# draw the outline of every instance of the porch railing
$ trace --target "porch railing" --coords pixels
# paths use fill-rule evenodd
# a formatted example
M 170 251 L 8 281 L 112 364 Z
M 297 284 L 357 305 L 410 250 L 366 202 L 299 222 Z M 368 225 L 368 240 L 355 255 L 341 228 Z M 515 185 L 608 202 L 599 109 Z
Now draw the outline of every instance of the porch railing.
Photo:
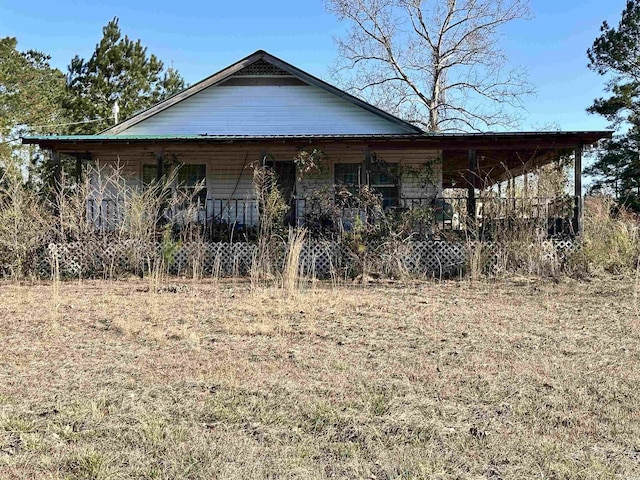
M 208 236 L 213 238 L 226 237 L 245 233 L 258 225 L 259 217 L 258 201 L 249 199 L 208 199 L 202 203 L 198 202 L 185 208 L 175 207 L 163 210 L 161 218 L 175 221 L 178 225 L 190 223 L 195 223 L 204 227 Z M 87 220 L 100 230 L 111 231 L 115 230 L 124 219 L 125 204 L 114 199 L 107 198 L 103 199 L 88 199 L 87 204 Z
M 574 197 L 567 196 L 558 198 L 542 197 L 516 197 L 510 198 L 480 197 L 475 200 L 475 213 L 470 215 L 468 198 L 464 197 L 440 197 L 436 198 L 418 197 L 407 197 L 399 199 L 397 206 L 389 207 L 386 211 L 398 214 L 423 209 L 426 216 L 416 215 L 412 217 L 415 232 L 424 236 L 430 235 L 437 231 L 464 231 L 470 228 L 485 229 L 511 226 L 517 221 L 524 225 L 546 226 L 551 236 L 572 227 L 567 223 L 572 219 L 575 202 Z M 318 223 L 318 219 L 340 218 L 343 228 L 349 229 L 357 216 L 362 221 L 374 221 L 375 215 L 358 205 L 344 205 L 340 207 L 324 204 L 314 199 L 297 199 L 296 204 L 296 220 L 298 225 L 305 225 L 310 221 Z
M 466 197 L 446 197 L 435 198 L 417 197 L 401 198 L 397 205 L 386 209 L 387 214 L 400 215 L 407 212 L 423 210 L 424 215 L 417 214 L 412 217 L 415 232 L 424 238 L 439 231 L 463 231 L 469 228 L 487 228 L 508 227 L 515 221 L 548 228 L 551 236 L 569 228 L 576 202 L 572 196 L 558 198 L 536 197 L 516 197 L 512 198 L 480 197 L 476 199 L 474 216 L 469 214 L 469 203 Z M 177 224 L 196 223 L 202 226 L 210 238 L 246 238 L 246 234 L 255 230 L 259 223 L 259 203 L 252 199 L 207 199 L 204 203 L 194 205 L 188 209 L 165 210 L 162 215 L 168 220 L 174 220 Z M 376 214 L 356 203 L 344 203 L 338 204 L 303 198 L 292 201 L 290 211 L 285 220 L 286 224 L 302 226 L 328 231 L 351 230 L 358 220 L 362 222 L 376 222 Z M 97 229 L 114 231 L 123 219 L 123 206 L 112 199 L 92 200 L 87 201 L 87 218 Z

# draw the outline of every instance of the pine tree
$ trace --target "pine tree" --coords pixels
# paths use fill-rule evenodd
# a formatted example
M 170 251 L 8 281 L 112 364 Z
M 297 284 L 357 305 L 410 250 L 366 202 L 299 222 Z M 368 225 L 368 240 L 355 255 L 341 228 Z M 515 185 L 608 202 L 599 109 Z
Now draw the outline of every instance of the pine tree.
M 19 136 L 30 133 L 45 133 L 56 129 L 56 125 L 64 122 L 61 104 L 65 89 L 64 74 L 49 65 L 50 57 L 43 52 L 32 50 L 21 52 L 17 49 L 17 39 L 13 37 L 0 38 L 0 164 L 0 168 L 13 161 L 22 167 L 27 167 L 30 175 L 40 159 L 36 147 L 20 145 Z
M 609 78 L 605 90 L 610 93 L 609 98 L 597 98 L 587 111 L 604 116 L 610 122 L 613 128 L 624 128 L 626 131 L 603 143 L 600 155 L 595 163 L 584 172 L 596 178 L 592 190 L 604 189 L 613 193 L 619 202 L 640 211 L 640 23 L 640 3 L 635 0 L 628 0 L 617 27 L 610 27 L 607 22 L 603 22 L 600 35 L 588 51 L 589 68 L 601 75 Z
M 119 119 L 124 120 L 138 111 L 149 107 L 186 87 L 184 81 L 177 71 L 172 68 L 164 69 L 164 64 L 155 55 L 147 53 L 147 48 L 142 45 L 140 40 L 134 41 L 127 36 L 122 36 L 117 16 L 103 28 L 103 36 L 89 60 L 75 56 L 68 67 L 67 84 L 67 97 L 65 103 L 65 108 L 72 122 L 87 122 L 71 126 L 68 132 L 78 134 L 90 134 L 97 133 L 114 124 L 112 110 L 116 100 L 120 109 Z

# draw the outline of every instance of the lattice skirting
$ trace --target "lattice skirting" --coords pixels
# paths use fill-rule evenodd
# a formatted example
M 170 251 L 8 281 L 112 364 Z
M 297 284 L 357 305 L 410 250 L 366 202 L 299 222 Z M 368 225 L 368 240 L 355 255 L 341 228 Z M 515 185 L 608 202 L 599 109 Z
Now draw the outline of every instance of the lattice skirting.
M 464 243 L 441 241 L 426 241 L 422 242 L 416 242 L 409 244 L 407 250 L 403 256 L 402 260 L 403 266 L 407 272 L 413 275 L 438 276 L 449 276 L 461 271 L 464 267 L 466 263 L 466 257 L 467 247 Z
M 37 273 L 44 278 L 49 277 L 56 266 L 65 277 L 110 277 L 127 273 L 140 273 L 151 270 L 159 261 L 172 275 L 191 275 L 194 271 L 205 276 L 246 276 L 258 260 L 259 254 L 257 245 L 250 243 L 186 243 L 164 251 L 160 244 L 131 241 L 115 242 L 105 242 L 51 244 L 40 249 L 37 258 Z M 306 275 L 325 278 L 335 275 L 347 276 L 366 267 L 367 271 L 384 275 L 409 274 L 415 276 L 449 276 L 461 273 L 474 255 L 479 254 L 484 269 L 499 271 L 506 267 L 508 251 L 493 243 L 473 244 L 443 241 L 426 241 L 384 245 L 375 250 L 353 251 L 339 242 L 317 242 L 306 242 L 300 257 L 300 269 Z M 534 245 L 521 244 L 517 260 L 525 262 L 528 256 L 561 264 L 578 245 L 575 240 L 549 241 Z M 285 249 L 283 245 L 274 252 L 274 264 L 278 267 L 284 264 Z
M 131 241 L 105 242 L 50 244 L 39 252 L 37 270 L 39 275 L 43 277 L 49 276 L 56 266 L 64 277 L 91 277 L 100 276 L 109 277 L 126 273 L 142 273 L 156 267 L 159 261 L 171 274 L 178 275 L 192 273 L 195 268 L 203 275 L 240 276 L 248 274 L 257 254 L 257 245 L 248 243 L 189 243 L 180 245 L 172 249 L 163 248 L 161 244 Z

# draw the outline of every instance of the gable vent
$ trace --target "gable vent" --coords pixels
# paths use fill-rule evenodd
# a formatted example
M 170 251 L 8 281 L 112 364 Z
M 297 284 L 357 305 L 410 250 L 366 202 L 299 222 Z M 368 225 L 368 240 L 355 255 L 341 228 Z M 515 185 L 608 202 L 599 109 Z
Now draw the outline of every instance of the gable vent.
M 291 76 L 291 74 L 268 62 L 261 59 L 233 74 L 235 75 L 232 76 Z

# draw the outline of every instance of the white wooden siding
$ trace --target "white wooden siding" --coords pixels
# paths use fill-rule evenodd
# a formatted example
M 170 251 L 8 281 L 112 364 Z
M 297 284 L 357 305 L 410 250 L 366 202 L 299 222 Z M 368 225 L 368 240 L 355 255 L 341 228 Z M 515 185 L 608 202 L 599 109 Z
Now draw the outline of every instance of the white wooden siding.
M 208 145 L 202 146 L 195 145 L 191 146 L 183 145 L 164 148 L 165 162 L 170 163 L 174 161 L 189 164 L 205 164 L 207 180 L 206 184 L 209 198 L 224 199 L 236 199 L 241 200 L 253 197 L 253 164 L 261 162 L 264 155 L 268 153 L 269 157 L 282 161 L 293 160 L 298 151 L 295 146 L 281 145 L 266 147 L 258 145 L 243 147 L 235 147 Z M 93 158 L 95 163 L 104 167 L 113 167 L 120 165 L 130 185 L 142 185 L 142 169 L 144 164 L 156 164 L 154 149 L 149 148 L 123 147 L 114 146 L 107 149 L 97 149 L 93 151 Z
M 124 135 L 285 135 L 393 134 L 408 133 L 407 129 L 345 100 L 320 88 L 309 85 L 285 85 L 227 86 L 223 84 L 209 87 L 198 93 L 121 132 Z
M 190 147 L 184 144 L 164 148 L 165 161 L 170 162 L 174 160 L 179 162 L 206 165 L 207 185 L 207 196 L 211 199 L 227 199 L 248 200 L 254 197 L 252 163 L 261 161 L 263 155 L 267 153 L 276 160 L 284 161 L 293 160 L 298 151 L 294 145 L 272 145 L 266 148 L 258 145 L 244 147 L 234 146 L 196 145 Z M 389 163 L 396 163 L 419 170 L 421 165 L 427 162 L 431 165 L 433 176 L 431 182 L 419 181 L 410 175 L 405 175 L 401 184 L 401 197 L 406 198 L 431 198 L 442 192 L 442 171 L 439 150 L 403 150 L 375 151 L 378 158 Z M 297 182 L 297 197 L 302 198 L 313 196 L 315 192 L 331 187 L 334 182 L 334 165 L 338 163 L 362 163 L 365 157 L 365 146 L 335 144 L 323 146 L 322 149 L 326 155 L 326 164 L 321 173 L 309 175 Z M 142 183 L 142 165 L 147 164 L 155 164 L 155 152 L 150 148 L 124 147 L 112 147 L 93 151 L 93 159 L 98 165 L 110 167 L 119 164 L 129 185 L 139 187 Z
M 404 171 L 401 181 L 401 190 L 400 194 L 402 198 L 434 198 L 442 193 L 442 173 L 441 152 L 436 150 L 421 150 L 407 149 L 405 150 L 379 151 L 375 152 L 378 158 L 388 163 L 397 163 L 402 166 L 401 171 Z M 414 174 L 409 173 L 409 169 L 418 172 L 418 177 Z M 427 175 L 428 171 L 424 166 L 425 164 L 430 167 L 426 167 L 431 170 L 431 175 Z

